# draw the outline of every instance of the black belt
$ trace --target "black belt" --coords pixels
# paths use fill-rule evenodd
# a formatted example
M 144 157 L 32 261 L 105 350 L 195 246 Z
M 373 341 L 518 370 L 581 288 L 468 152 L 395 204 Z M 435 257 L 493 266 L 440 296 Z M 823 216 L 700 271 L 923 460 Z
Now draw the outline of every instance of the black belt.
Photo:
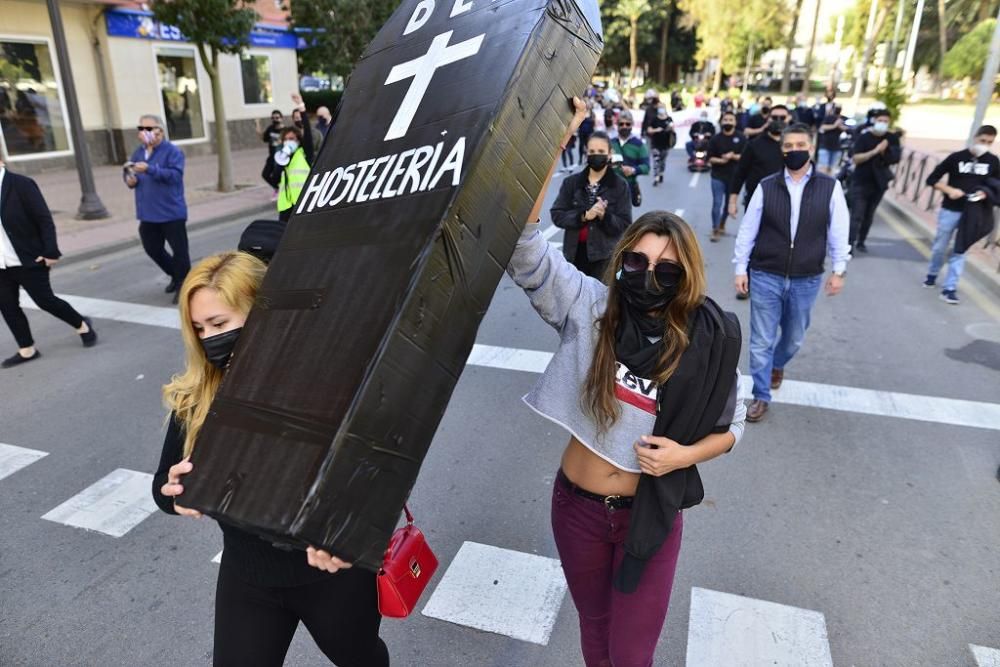
M 586 499 L 602 503 L 608 510 L 627 509 L 631 508 L 634 500 L 634 496 L 611 495 L 607 496 L 594 493 L 586 490 L 578 486 L 568 479 L 561 468 L 558 473 L 558 478 L 575 494 Z

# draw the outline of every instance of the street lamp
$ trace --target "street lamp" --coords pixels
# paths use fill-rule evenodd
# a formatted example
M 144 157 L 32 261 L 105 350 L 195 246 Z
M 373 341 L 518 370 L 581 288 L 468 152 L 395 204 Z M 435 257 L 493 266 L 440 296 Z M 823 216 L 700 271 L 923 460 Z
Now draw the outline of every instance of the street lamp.
M 71 135 L 74 143 L 74 152 L 82 193 L 80 205 L 76 217 L 80 219 L 99 219 L 111 216 L 97 194 L 91 166 L 89 151 L 84 132 L 71 67 L 67 44 L 61 16 L 56 0 L 46 0 L 52 28 L 57 59 L 62 76 Z

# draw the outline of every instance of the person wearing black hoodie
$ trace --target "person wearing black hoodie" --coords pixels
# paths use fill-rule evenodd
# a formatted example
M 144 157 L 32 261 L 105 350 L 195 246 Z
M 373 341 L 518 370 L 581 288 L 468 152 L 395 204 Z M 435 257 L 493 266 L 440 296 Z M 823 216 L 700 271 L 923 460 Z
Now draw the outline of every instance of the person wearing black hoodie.
M 602 279 L 613 249 L 632 220 L 632 210 L 628 183 L 610 168 L 611 141 L 605 132 L 594 132 L 589 138 L 587 146 L 587 168 L 566 178 L 561 185 L 557 198 L 550 211 L 554 225 L 565 230 L 563 248 L 564 257 L 588 276 Z

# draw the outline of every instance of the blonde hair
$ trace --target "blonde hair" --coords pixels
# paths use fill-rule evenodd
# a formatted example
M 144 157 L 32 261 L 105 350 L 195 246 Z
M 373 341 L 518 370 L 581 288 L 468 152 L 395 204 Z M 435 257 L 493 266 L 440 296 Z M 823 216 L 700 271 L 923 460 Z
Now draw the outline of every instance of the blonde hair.
M 587 375 L 582 401 L 584 411 L 594 418 L 600 432 L 606 432 L 621 416 L 621 407 L 615 396 L 616 369 L 615 340 L 621 313 L 616 275 L 622 267 L 622 254 L 632 249 L 645 234 L 652 233 L 671 240 L 684 271 L 676 297 L 660 315 L 665 321 L 664 344 L 653 380 L 661 387 L 673 375 L 689 342 L 687 327 L 690 316 L 704 301 L 707 285 L 704 270 L 704 259 L 695 234 L 689 225 L 677 215 L 664 211 L 653 211 L 643 215 L 628 227 L 612 253 L 604 279 L 609 286 L 607 306 L 604 315 L 597 319 L 598 337 L 592 362 Z
M 224 373 L 208 361 L 204 349 L 191 321 L 190 298 L 200 289 L 213 289 L 227 306 L 244 314 L 249 314 L 266 270 L 265 264 L 249 254 L 235 251 L 227 251 L 206 258 L 193 267 L 180 289 L 179 300 L 182 338 L 184 342 L 186 362 L 184 371 L 172 377 L 170 382 L 162 388 L 165 405 L 174 413 L 176 420 L 185 428 L 184 457 L 189 457 Z

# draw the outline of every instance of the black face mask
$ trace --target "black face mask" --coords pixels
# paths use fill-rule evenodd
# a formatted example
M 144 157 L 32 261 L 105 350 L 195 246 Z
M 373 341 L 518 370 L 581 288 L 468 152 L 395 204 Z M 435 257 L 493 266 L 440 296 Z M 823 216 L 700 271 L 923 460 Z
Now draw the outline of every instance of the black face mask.
M 223 371 L 228 364 L 234 348 L 241 332 L 242 328 L 237 328 L 226 332 L 202 339 L 201 343 L 208 361 L 213 365 Z
M 770 134 L 779 135 L 783 132 L 786 127 L 786 122 L 782 119 L 774 119 L 769 122 L 768 130 Z
M 721 125 L 722 130 L 727 133 L 734 130 L 735 126 L 735 125 L 727 123 Z
M 764 106 L 760 109 L 762 115 L 767 116 L 770 112 L 770 107 Z
M 810 161 L 810 152 L 807 150 L 796 150 L 783 153 L 783 159 L 785 164 L 788 169 L 794 171 L 800 169 Z
M 678 292 L 679 284 L 663 287 L 655 283 L 652 270 L 631 272 L 621 271 L 617 281 L 617 287 L 626 303 L 640 313 L 644 314 L 650 311 L 661 310 L 669 305 Z
M 607 166 L 609 159 L 609 155 L 598 154 L 588 155 L 587 160 L 588 166 L 592 171 L 600 171 Z

